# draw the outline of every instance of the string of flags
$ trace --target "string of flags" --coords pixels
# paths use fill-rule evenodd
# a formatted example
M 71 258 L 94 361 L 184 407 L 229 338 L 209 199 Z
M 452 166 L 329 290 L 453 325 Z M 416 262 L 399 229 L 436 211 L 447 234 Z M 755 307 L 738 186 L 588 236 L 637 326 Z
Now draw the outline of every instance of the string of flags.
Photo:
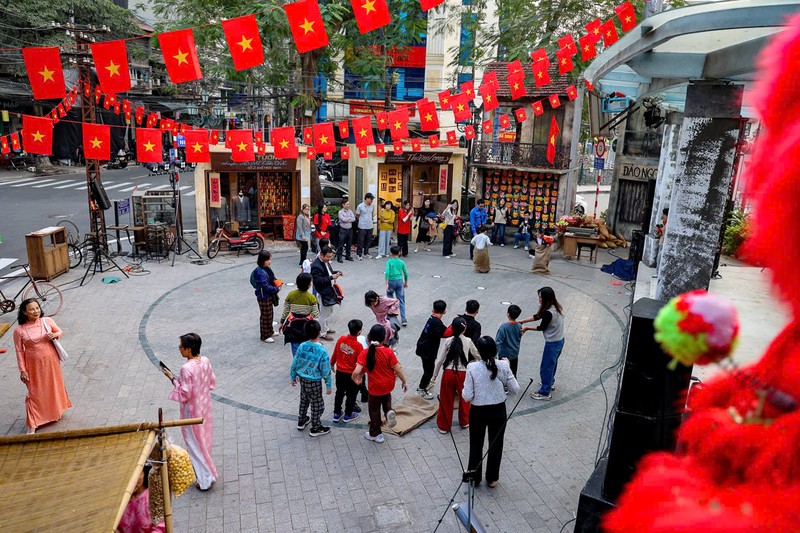
M 208 162 L 208 144 L 218 144 L 220 131 L 198 129 L 149 113 L 145 121 L 145 109 L 117 96 L 132 89 L 125 40 L 117 40 L 90 44 L 99 83 L 91 94 L 91 87 L 85 85 L 83 96 L 118 114 L 122 111 L 129 123 L 135 120 L 137 140 L 137 157 L 140 162 L 160 162 L 162 157 L 161 132 L 181 133 L 187 137 L 186 162 Z M 78 87 L 66 92 L 59 47 L 33 47 L 20 49 L 35 99 L 63 99 L 46 117 L 23 116 L 22 144 L 28 153 L 51 156 L 53 125 L 63 118 L 78 99 Z M 558 74 L 564 76 L 574 69 L 574 57 L 580 52 L 582 61 L 586 62 L 597 56 L 597 43 L 609 47 L 620 39 L 613 17 L 604 22 L 598 18 L 585 25 L 586 33 L 576 44 L 572 33 L 560 38 L 555 56 Z M 157 34 L 169 79 L 176 84 L 202 79 L 202 74 L 192 28 Z M 264 51 L 255 13 L 221 22 L 233 63 L 237 70 L 249 69 L 264 63 Z M 379 130 L 389 130 L 395 153 L 403 153 L 403 139 L 408 137 L 409 105 L 351 120 L 360 157 L 366 157 L 366 147 L 373 145 L 382 153 L 384 146 L 375 142 L 372 133 L 373 117 Z M 329 43 L 317 0 L 302 0 L 284 6 L 297 49 L 301 54 L 325 46 Z M 440 112 L 451 111 L 456 122 L 469 122 L 473 118 L 469 103 L 477 96 L 473 80 L 461 84 L 456 94 L 447 89 L 438 94 L 439 112 L 435 102 L 424 98 L 416 102 L 422 132 L 439 130 Z M 391 23 L 391 17 L 386 0 L 350 0 L 360 33 L 367 33 Z M 226 146 L 232 149 L 232 159 L 244 161 L 252 160 L 255 151 L 266 154 L 266 141 L 251 130 L 231 130 L 225 137 Z M 306 156 L 311 160 L 319 153 L 330 159 L 336 148 L 333 121 L 303 129 L 303 142 L 310 147 Z M 83 152 L 87 159 L 110 159 L 110 126 L 83 124 Z M 294 126 L 272 129 L 269 140 L 278 158 L 297 158 L 298 154 Z M 531 53 L 531 69 L 536 89 L 552 83 L 550 57 L 544 47 Z M 524 81 L 527 75 L 521 61 L 508 63 L 507 81 L 512 101 L 528 96 Z M 495 72 L 486 72 L 478 89 L 486 112 L 497 109 L 499 82 Z M 624 33 L 636 27 L 635 10 L 630 1 L 614 8 Z M 516 122 L 524 122 L 531 111 L 535 117 L 544 114 L 543 100 L 515 109 Z M 20 132 L 0 137 L 0 154 L 20 149 Z M 420 0 L 421 8 L 426 11 L 440 5 L 445 0 Z M 554 92 L 546 99 L 553 110 L 561 105 L 560 96 Z M 551 141 L 554 161 L 555 151 L 553 121 L 548 138 L 548 161 Z M 504 114 L 498 118 L 501 128 L 511 127 L 510 115 Z M 484 134 L 493 133 L 493 123 L 488 119 L 480 125 Z M 577 98 L 578 90 L 574 84 L 565 89 L 569 100 Z M 338 123 L 340 138 L 347 138 L 348 121 Z M 428 136 L 428 146 L 438 147 L 442 142 L 436 134 Z M 447 131 L 447 145 L 458 145 L 455 131 Z M 465 125 L 465 138 L 475 138 L 474 125 Z M 421 149 L 420 138 L 411 139 L 412 151 Z M 349 149 L 343 147 L 341 157 L 349 158 Z M 594 89 L 588 80 L 584 80 L 588 90 Z

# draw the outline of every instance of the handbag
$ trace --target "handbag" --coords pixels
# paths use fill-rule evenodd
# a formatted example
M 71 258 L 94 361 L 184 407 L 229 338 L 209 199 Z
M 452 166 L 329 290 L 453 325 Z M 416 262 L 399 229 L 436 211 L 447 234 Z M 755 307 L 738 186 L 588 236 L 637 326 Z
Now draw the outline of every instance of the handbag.
M 273 293 L 271 297 L 272 305 L 274 306 L 278 306 L 280 302 L 280 299 L 278 293 Z
M 423 219 L 420 223 L 419 225 L 419 229 L 421 232 L 425 232 L 429 231 L 430 227 L 430 225 L 427 219 Z
M 341 303 L 343 301 L 344 295 L 343 290 L 339 284 L 335 283 L 333 283 L 333 290 L 335 298 L 337 301 L 337 303 Z
M 64 348 L 63 348 L 58 339 L 54 338 L 53 337 L 52 342 L 57 353 L 60 361 L 62 362 L 68 359 L 70 357 Z M 42 320 L 44 324 L 45 330 L 48 333 L 53 333 L 47 321 L 43 316 Z

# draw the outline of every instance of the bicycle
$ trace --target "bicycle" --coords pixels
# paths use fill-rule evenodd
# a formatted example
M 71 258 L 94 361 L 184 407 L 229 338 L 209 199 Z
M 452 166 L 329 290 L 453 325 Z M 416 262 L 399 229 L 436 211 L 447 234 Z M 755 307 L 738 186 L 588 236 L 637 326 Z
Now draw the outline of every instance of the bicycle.
M 63 305 L 63 295 L 60 289 L 55 285 L 46 281 L 37 281 L 31 275 L 27 264 L 21 267 L 25 272 L 25 276 L 20 275 L 14 276 L 0 276 L 0 279 L 23 279 L 27 276 L 28 280 L 13 298 L 7 298 L 0 289 L 0 315 L 16 310 L 16 301 L 22 293 L 22 301 L 33 298 L 38 300 L 43 316 L 54 316 L 60 311 Z

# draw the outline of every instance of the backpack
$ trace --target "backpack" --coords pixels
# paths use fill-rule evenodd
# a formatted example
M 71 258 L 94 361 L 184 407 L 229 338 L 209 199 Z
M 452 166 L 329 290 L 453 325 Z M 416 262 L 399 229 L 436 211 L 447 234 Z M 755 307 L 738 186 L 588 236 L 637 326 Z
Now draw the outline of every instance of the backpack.
M 259 288 L 255 278 L 255 274 L 258 268 L 258 267 L 252 271 L 250 277 L 250 283 L 253 288 L 255 289 Z

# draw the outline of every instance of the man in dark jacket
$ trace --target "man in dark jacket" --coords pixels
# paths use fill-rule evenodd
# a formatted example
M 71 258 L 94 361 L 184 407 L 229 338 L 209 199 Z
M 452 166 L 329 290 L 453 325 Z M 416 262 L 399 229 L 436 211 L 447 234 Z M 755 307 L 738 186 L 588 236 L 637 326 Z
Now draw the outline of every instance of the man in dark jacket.
M 446 303 L 442 300 L 436 300 L 433 304 L 432 315 L 428 320 L 417 342 L 416 349 L 416 354 L 422 359 L 423 373 L 416 393 L 427 400 L 432 400 L 436 397 L 428 391 L 433 373 L 441 339 L 445 331 L 445 327 L 441 319 L 446 312 Z
M 313 278 L 313 282 L 319 302 L 320 311 L 318 320 L 324 333 L 320 338 L 327 341 L 335 340 L 331 336 L 335 331 L 329 328 L 330 320 L 334 307 L 340 303 L 334 291 L 333 284 L 344 273 L 333 270 L 331 261 L 334 256 L 334 252 L 333 248 L 329 246 L 325 246 L 320 252 L 318 256 L 313 263 L 311 269 L 311 274 Z

